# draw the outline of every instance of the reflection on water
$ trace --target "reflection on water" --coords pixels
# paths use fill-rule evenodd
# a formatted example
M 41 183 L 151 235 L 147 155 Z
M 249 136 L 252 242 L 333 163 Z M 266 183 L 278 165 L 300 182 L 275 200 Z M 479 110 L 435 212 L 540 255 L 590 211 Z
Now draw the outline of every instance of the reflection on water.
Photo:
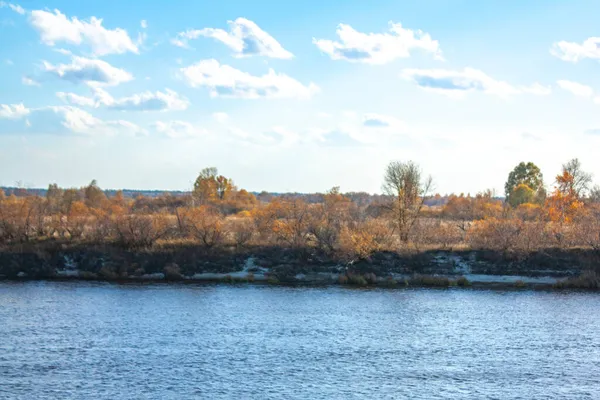
M 588 293 L 510 292 L 471 290 L 352 290 L 337 288 L 287 288 L 252 286 L 115 285 L 72 283 L 0 283 L 0 398 L 47 399 L 142 399 L 149 398 L 272 399 L 391 398 L 430 399 L 591 399 L 600 397 L 600 295 Z

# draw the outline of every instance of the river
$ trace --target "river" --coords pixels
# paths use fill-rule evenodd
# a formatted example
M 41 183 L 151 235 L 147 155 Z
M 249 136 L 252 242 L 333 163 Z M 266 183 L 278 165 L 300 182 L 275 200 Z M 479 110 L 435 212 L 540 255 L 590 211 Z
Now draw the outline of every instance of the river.
M 600 399 L 600 295 L 594 293 L 452 289 L 355 290 L 342 288 L 293 288 L 262 286 L 192 285 L 123 285 L 77 282 L 31 282 L 23 283 L 0 283 L 0 399 L 359 399 Z

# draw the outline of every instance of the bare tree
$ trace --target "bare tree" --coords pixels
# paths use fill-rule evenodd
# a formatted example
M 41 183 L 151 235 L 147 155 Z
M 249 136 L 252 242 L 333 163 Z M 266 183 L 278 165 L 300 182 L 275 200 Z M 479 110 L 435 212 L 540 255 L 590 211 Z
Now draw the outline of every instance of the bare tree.
M 422 179 L 422 172 L 419 166 L 412 161 L 404 162 L 395 161 L 390 163 L 386 169 L 384 177 L 383 192 L 392 199 L 385 207 L 391 212 L 394 223 L 394 227 L 398 234 L 402 242 L 408 242 L 410 231 L 420 216 L 425 200 L 431 191 L 433 184 L 431 176 Z
M 592 183 L 592 175 L 582 170 L 580 161 L 576 158 L 571 160 L 567 163 L 562 165 L 563 173 L 568 173 L 573 177 L 571 190 L 579 198 L 583 197 L 588 192 L 590 184 Z

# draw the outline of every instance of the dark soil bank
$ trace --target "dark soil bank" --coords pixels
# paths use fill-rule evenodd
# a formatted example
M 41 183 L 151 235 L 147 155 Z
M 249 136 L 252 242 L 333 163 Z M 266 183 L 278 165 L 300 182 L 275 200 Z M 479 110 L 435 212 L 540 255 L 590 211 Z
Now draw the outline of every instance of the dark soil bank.
M 595 271 L 600 262 L 600 256 L 591 250 L 573 249 L 564 250 L 550 249 L 523 254 L 508 254 L 489 251 L 454 251 L 444 250 L 389 252 L 377 252 L 370 259 L 351 263 L 345 263 L 309 249 L 292 250 L 278 247 L 222 248 L 209 250 L 193 245 L 162 246 L 152 249 L 134 250 L 105 245 L 70 245 L 55 243 L 44 243 L 5 247 L 0 249 L 0 279 L 67 279 L 110 280 L 220 280 L 243 279 L 295 284 L 347 282 L 346 277 L 365 276 L 367 283 L 388 282 L 414 276 L 441 276 L 457 279 L 462 276 L 491 276 L 490 282 L 495 281 L 493 276 L 546 277 L 548 282 L 579 276 L 584 272 Z M 350 282 L 363 282 L 363 280 L 350 279 Z

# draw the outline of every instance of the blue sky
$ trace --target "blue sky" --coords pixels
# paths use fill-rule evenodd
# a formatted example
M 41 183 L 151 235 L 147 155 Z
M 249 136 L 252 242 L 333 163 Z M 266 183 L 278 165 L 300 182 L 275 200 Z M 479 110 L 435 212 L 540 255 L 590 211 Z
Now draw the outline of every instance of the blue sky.
M 590 173 L 600 172 L 600 73 L 600 29 L 597 24 L 600 3 L 593 1 L 476 1 L 472 0 L 370 1 L 339 0 L 294 2 L 272 1 L 70 1 L 0 1 L 0 185 L 14 185 L 17 180 L 30 187 L 43 187 L 54 181 L 62 186 L 83 186 L 95 177 L 104 188 L 188 189 L 202 167 L 215 166 L 244 189 L 313 192 L 339 185 L 343 191 L 379 192 L 384 165 L 393 160 L 414 160 L 433 176 L 437 192 L 477 192 L 491 187 L 500 193 L 508 173 L 520 160 L 538 163 L 550 185 L 561 164 L 577 156 Z

